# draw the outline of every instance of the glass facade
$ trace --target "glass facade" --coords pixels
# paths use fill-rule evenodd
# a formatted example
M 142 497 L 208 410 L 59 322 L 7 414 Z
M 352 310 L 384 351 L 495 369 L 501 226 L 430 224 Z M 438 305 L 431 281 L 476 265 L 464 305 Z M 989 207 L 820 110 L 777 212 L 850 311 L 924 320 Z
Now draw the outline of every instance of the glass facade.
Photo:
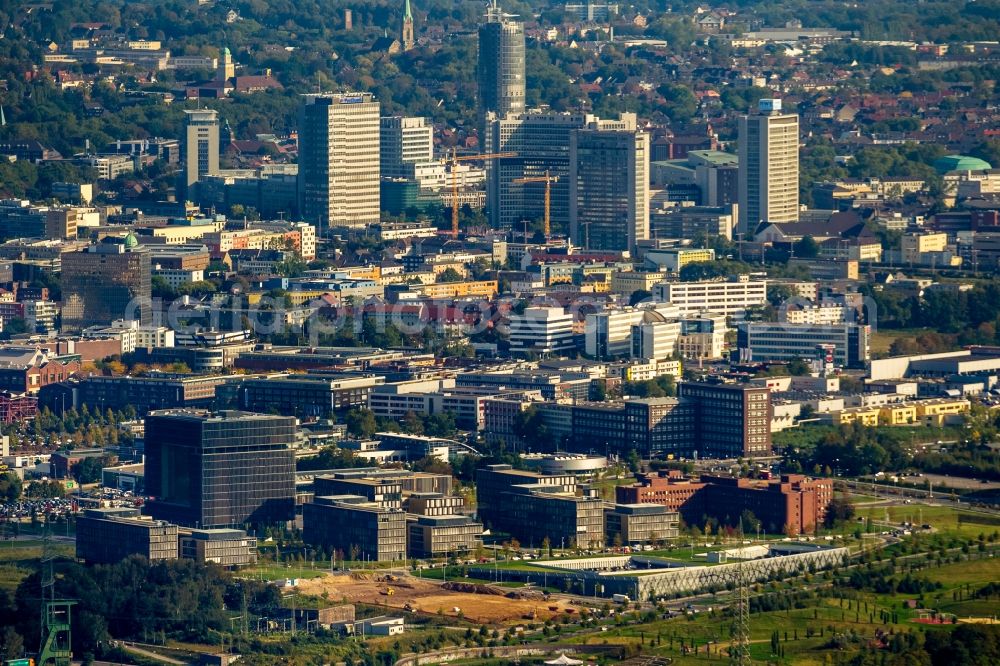
M 493 6 L 488 11 L 485 24 L 480 27 L 478 63 L 479 107 L 481 115 L 494 111 L 499 117 L 523 112 L 525 107 L 525 44 L 523 23 Z
M 177 411 L 150 414 L 146 420 L 146 475 L 147 491 L 152 498 L 146 507 L 153 516 L 188 526 L 203 527 L 225 527 L 282 522 L 292 519 L 294 508 L 294 455 L 292 449 L 296 428 L 294 418 L 225 411 L 214 417 L 203 413 Z
M 74 329 L 95 325 L 106 325 L 112 321 L 125 318 L 139 319 L 142 325 L 151 324 L 151 262 L 149 252 L 141 246 L 127 248 L 124 244 L 108 240 L 84 251 L 65 253 L 62 258 L 63 312 L 63 326 Z

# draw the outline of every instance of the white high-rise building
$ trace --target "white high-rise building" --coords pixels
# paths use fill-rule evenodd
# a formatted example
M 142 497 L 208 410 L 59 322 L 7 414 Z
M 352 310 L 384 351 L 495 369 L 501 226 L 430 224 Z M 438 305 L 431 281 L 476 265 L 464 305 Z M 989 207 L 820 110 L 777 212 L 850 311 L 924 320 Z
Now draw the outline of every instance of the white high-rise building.
M 739 233 L 753 233 L 760 222 L 793 222 L 799 220 L 799 119 L 797 114 L 781 114 L 781 99 L 761 99 L 756 114 L 741 117 L 739 121 L 739 150 L 740 154 L 739 191 Z
M 406 165 L 425 164 L 433 161 L 433 128 L 424 117 L 411 117 L 393 116 L 381 118 L 380 139 L 380 166 L 381 176 L 385 178 L 404 178 L 408 176 Z
M 529 307 L 524 310 L 523 314 L 513 314 L 509 317 L 510 327 L 510 343 L 512 352 L 531 352 L 539 354 L 559 353 L 570 349 L 574 346 L 573 329 L 574 316 L 560 307 Z
M 319 233 L 332 226 L 359 228 L 379 222 L 380 204 L 380 103 L 369 93 L 320 93 L 305 95 L 300 111 L 299 134 L 299 174 L 302 218 L 316 227 Z
M 186 110 L 184 148 L 185 186 L 190 189 L 203 175 L 219 172 L 220 132 L 217 110 L 207 109 Z

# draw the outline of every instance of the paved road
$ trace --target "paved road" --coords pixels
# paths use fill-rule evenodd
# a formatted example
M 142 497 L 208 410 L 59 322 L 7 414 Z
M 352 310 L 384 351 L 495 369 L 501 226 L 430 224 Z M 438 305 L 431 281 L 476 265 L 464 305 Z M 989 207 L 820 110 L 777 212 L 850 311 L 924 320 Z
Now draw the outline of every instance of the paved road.
M 163 655 L 159 653 L 144 649 L 133 643 L 122 642 L 121 646 L 124 650 L 164 663 L 174 666 L 186 666 L 188 662 L 181 661 Z
M 974 506 L 965 501 L 964 503 L 959 495 L 953 500 L 949 493 L 944 492 L 902 487 L 897 488 L 864 482 L 849 480 L 840 480 L 851 490 L 860 494 L 877 496 L 883 498 L 900 502 L 907 499 L 924 501 L 927 505 L 949 506 L 972 512 L 993 515 L 1000 515 L 1000 508 L 993 508 L 985 506 Z

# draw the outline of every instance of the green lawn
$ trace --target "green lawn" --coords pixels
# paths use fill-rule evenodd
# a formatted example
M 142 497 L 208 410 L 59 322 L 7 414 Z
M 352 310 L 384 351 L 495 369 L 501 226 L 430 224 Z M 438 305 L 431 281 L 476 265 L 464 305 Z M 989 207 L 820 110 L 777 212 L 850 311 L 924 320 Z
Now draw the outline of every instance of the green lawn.
M 43 546 L 41 541 L 16 540 L 0 541 L 0 588 L 12 592 L 17 588 L 21 581 L 37 569 L 39 560 L 42 554 Z M 65 542 L 52 542 L 51 549 L 56 556 L 72 558 L 76 555 L 74 546 Z
M 1000 580 L 1000 559 L 996 558 L 968 561 L 943 566 L 920 572 L 920 576 L 932 581 L 939 582 L 947 588 L 954 587 L 965 584 L 979 584 Z
M 307 579 L 320 577 L 330 571 L 326 569 L 314 568 L 297 564 L 289 567 L 283 564 L 275 564 L 271 562 L 265 562 L 252 567 L 248 567 L 241 570 L 241 576 L 251 578 L 262 578 L 266 580 L 274 580 L 292 578 L 302 578 Z
M 885 521 L 888 516 L 889 523 L 898 524 L 905 522 L 912 522 L 918 525 L 928 524 L 941 533 L 957 535 L 972 539 L 982 533 L 989 534 L 997 530 L 997 526 L 988 523 L 991 517 L 947 506 L 931 506 L 919 504 L 910 504 L 901 506 L 881 507 L 861 507 L 857 509 L 856 516 L 870 518 L 880 523 Z

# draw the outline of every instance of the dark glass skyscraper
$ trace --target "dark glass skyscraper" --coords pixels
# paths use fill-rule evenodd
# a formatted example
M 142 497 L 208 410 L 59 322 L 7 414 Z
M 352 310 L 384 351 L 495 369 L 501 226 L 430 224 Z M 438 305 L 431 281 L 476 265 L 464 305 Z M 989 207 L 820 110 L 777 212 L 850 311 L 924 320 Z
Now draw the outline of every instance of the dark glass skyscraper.
M 151 323 L 151 262 L 148 250 L 130 233 L 123 238 L 109 237 L 78 252 L 65 253 L 62 257 L 63 311 L 62 322 L 64 329 L 79 329 L 94 325 L 107 325 L 114 320 L 125 318 L 138 320 L 145 325 Z
M 478 69 L 479 109 L 481 125 L 487 113 L 494 112 L 499 119 L 509 114 L 522 113 L 525 108 L 525 49 L 524 26 L 515 16 L 504 14 L 494 1 L 487 10 L 486 21 L 479 29 Z
M 150 497 L 145 510 L 155 518 L 189 526 L 209 528 L 282 522 L 293 518 L 295 492 L 293 443 L 295 439 L 296 422 L 294 418 L 232 411 L 214 413 L 186 410 L 167 410 L 149 413 L 145 420 L 146 489 Z

